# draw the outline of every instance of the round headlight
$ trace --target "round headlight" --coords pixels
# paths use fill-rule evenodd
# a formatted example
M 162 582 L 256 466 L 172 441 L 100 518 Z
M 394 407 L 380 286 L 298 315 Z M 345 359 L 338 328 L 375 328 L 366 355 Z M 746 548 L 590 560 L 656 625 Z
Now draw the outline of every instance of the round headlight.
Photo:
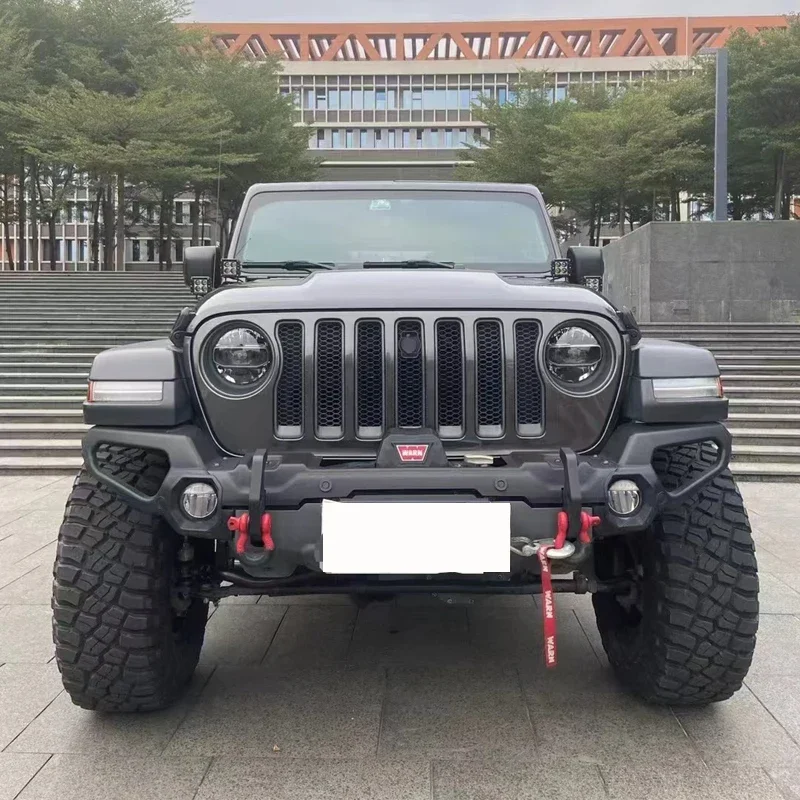
M 546 361 L 549 372 L 561 382 L 578 387 L 588 382 L 600 369 L 603 358 L 603 348 L 597 337 L 587 329 L 577 326 L 566 326 L 556 330 L 548 340 L 546 351 Z
M 229 330 L 219 336 L 211 351 L 212 367 L 222 383 L 235 387 L 247 387 L 262 381 L 270 369 L 273 359 L 272 348 L 263 333 L 253 328 L 238 327 Z

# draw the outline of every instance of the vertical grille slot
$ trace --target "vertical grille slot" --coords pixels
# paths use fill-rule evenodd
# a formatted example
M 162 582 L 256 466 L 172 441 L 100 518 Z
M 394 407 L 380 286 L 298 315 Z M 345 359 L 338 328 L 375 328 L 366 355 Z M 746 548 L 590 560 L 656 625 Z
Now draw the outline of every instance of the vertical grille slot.
M 303 371 L 303 325 L 298 322 L 283 322 L 278 325 L 277 336 L 281 352 L 281 372 L 276 385 L 275 405 L 276 423 L 276 435 L 280 438 L 298 438 L 302 435 L 304 390 Z
M 439 435 L 444 438 L 458 438 L 464 435 L 464 355 L 461 323 L 456 320 L 441 320 L 436 323 L 436 381 L 437 423 Z
M 321 438 L 340 438 L 343 434 L 343 397 L 344 393 L 343 380 L 344 375 L 343 354 L 343 326 L 340 320 L 325 320 L 318 322 L 316 331 L 315 368 L 316 386 L 315 407 L 317 435 Z
M 417 320 L 399 320 L 396 329 L 396 406 L 397 426 L 402 427 L 420 427 L 424 425 L 425 418 L 424 411 L 425 396 L 424 365 L 424 342 L 421 322 Z
M 486 320 L 476 323 L 476 392 L 477 436 L 489 438 L 502 436 L 504 419 L 504 363 L 502 341 L 502 330 L 499 321 Z
M 518 321 L 515 326 L 515 337 L 516 357 L 515 361 L 516 377 L 516 404 L 517 428 L 520 436 L 536 436 L 542 432 L 542 386 L 538 372 L 537 357 L 537 350 L 540 333 L 538 321 Z
M 357 323 L 356 336 L 356 417 L 357 435 L 362 438 L 378 438 L 382 435 L 384 427 L 384 351 L 382 322 L 375 320 L 362 320 Z

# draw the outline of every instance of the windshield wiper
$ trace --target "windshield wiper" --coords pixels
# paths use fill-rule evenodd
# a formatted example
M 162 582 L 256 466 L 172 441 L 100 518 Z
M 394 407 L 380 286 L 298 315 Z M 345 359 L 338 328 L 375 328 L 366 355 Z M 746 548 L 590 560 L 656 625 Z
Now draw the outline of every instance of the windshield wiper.
M 265 262 L 242 262 L 242 268 L 245 269 L 252 267 L 259 268 L 272 268 L 293 271 L 301 271 L 310 272 L 314 270 L 331 270 L 335 268 L 332 262 L 313 262 L 305 260 L 285 260 L 287 261 Z
M 410 260 L 386 261 L 367 261 L 363 263 L 363 268 L 432 268 L 455 269 L 455 262 L 444 262 L 422 259 L 408 259 Z

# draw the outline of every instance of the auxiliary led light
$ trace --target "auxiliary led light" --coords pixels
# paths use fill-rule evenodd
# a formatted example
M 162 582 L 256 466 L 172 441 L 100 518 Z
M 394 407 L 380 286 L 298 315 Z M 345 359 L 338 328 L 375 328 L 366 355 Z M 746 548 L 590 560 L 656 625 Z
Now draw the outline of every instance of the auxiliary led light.
M 609 506 L 614 513 L 621 516 L 627 516 L 632 514 L 638 509 L 641 504 L 641 493 L 636 483 L 632 480 L 622 479 L 613 482 L 608 489 L 608 502 Z
M 215 490 L 211 485 L 199 482 L 191 484 L 184 489 L 181 495 L 181 503 L 184 513 L 189 517 L 193 519 L 204 519 L 210 517 L 216 510 L 218 503 L 217 495 Z

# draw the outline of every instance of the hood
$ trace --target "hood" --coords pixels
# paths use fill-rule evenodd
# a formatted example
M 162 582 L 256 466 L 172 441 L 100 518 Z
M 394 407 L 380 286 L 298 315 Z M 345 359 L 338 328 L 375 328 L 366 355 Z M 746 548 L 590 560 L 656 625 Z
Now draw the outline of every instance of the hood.
M 200 305 L 189 332 L 205 320 L 224 314 L 245 314 L 251 312 L 280 312 L 288 315 L 294 311 L 425 310 L 535 310 L 598 314 L 616 319 L 616 311 L 603 297 L 582 287 L 532 279 L 505 278 L 491 271 L 422 269 L 376 269 L 372 270 L 346 270 L 314 272 L 308 275 L 279 277 L 223 287 L 210 295 Z

